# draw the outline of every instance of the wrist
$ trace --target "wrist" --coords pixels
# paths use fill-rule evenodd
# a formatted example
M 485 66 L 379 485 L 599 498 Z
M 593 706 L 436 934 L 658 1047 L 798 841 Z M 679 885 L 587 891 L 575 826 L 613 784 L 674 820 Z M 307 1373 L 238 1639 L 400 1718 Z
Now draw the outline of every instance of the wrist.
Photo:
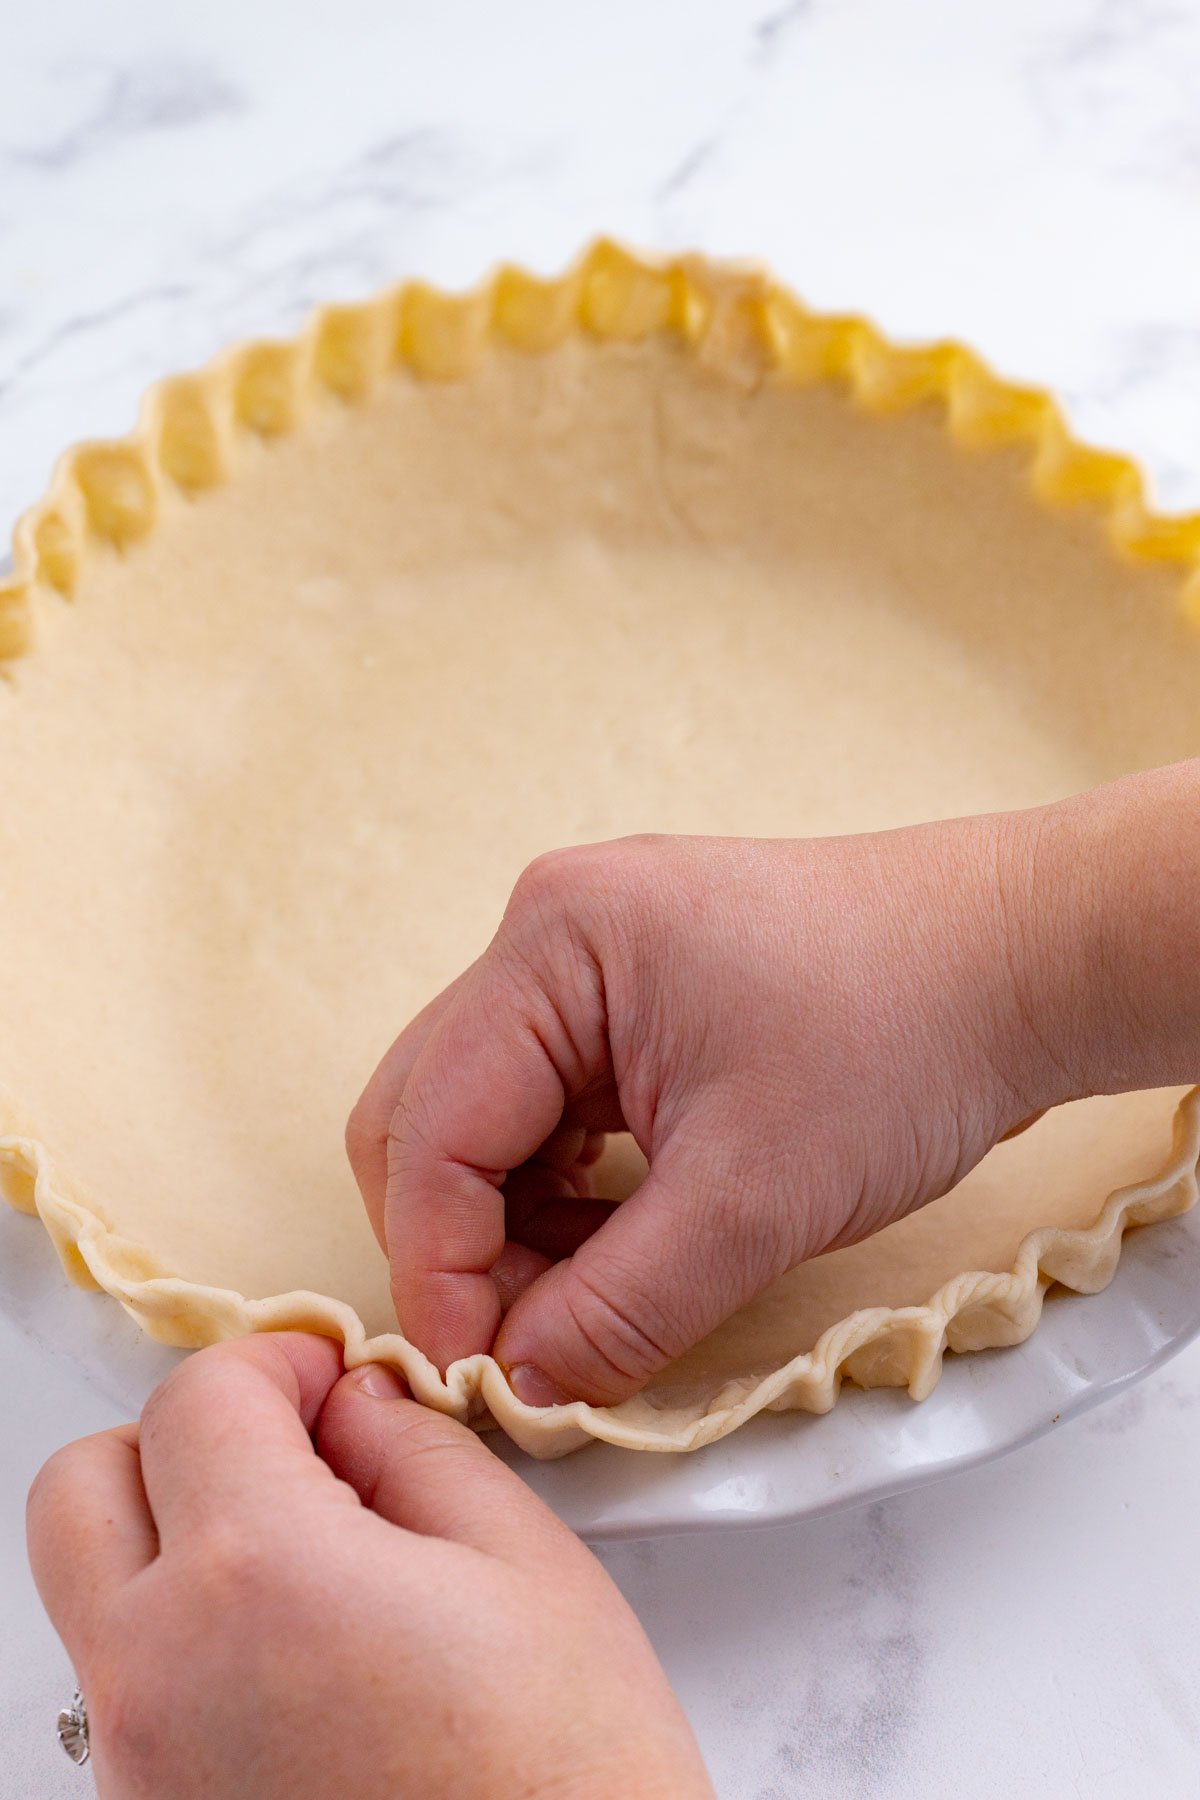
M 1015 969 L 1020 983 L 1027 1050 L 1047 1090 L 1059 1090 L 1038 1105 L 1088 1095 L 1164 1086 L 1200 1079 L 1200 760 L 1129 777 L 1050 806 L 1005 816 L 1001 828 Z

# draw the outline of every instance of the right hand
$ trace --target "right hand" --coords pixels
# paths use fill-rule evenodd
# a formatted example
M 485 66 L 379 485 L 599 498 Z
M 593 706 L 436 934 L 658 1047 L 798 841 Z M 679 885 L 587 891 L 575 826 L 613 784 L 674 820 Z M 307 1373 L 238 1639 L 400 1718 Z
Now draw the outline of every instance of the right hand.
M 394 1299 L 404 1331 L 439 1365 L 492 1347 L 518 1394 L 534 1405 L 570 1398 L 617 1403 L 790 1267 L 820 1252 L 858 1240 L 952 1186 L 1006 1133 L 1074 1088 L 1036 1022 L 1069 1009 L 1053 907 L 1031 935 L 1027 897 L 1035 815 L 1012 814 L 851 838 L 791 841 L 641 838 L 552 854 L 526 870 L 489 950 L 409 1027 L 386 1056 L 350 1120 L 347 1146 L 376 1231 L 390 1256 Z M 630 1130 L 651 1164 L 644 1186 L 615 1212 L 587 1191 L 596 1132 Z

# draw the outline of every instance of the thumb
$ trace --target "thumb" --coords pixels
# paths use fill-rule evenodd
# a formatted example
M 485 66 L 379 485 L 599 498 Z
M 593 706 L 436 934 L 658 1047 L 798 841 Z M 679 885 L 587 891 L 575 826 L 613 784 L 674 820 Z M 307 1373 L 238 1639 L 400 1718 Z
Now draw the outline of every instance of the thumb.
M 749 1173 L 696 1153 L 674 1159 L 667 1150 L 659 1154 L 642 1186 L 570 1258 L 551 1267 L 515 1302 L 505 1319 L 493 1350 L 519 1399 L 540 1407 L 579 1398 L 597 1405 L 615 1404 L 637 1392 L 652 1376 L 700 1340 L 789 1266 L 788 1249 L 781 1244 L 777 1255 L 737 1207 L 742 1193 L 754 1192 Z
M 411 1532 L 451 1540 L 509 1559 L 525 1561 L 562 1541 L 576 1546 L 577 1541 L 513 1471 L 492 1454 L 473 1430 L 412 1400 L 401 1377 L 387 1365 L 367 1364 L 343 1375 L 327 1396 L 316 1427 L 316 1450 L 335 1475 L 353 1487 L 365 1505 L 384 1519 Z

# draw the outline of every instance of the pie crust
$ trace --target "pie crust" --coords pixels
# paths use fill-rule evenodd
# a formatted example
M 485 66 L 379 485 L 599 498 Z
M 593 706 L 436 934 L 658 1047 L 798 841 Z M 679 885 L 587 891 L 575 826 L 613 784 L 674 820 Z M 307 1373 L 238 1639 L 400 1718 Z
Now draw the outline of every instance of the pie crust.
M 1001 381 L 959 343 L 899 349 L 863 318 L 814 315 L 759 269 L 642 257 L 601 241 L 560 279 L 507 268 L 463 296 L 411 283 L 363 305 L 324 307 L 295 343 L 252 343 L 150 391 L 131 437 L 74 448 L 15 533 L 15 574 L 0 589 L 0 945 L 0 1187 L 15 1205 L 40 1215 L 72 1279 L 108 1291 L 154 1338 L 189 1347 L 256 1329 L 309 1328 L 343 1340 L 350 1365 L 377 1358 L 402 1367 L 419 1399 L 479 1425 L 495 1420 L 535 1456 L 557 1456 L 595 1437 L 638 1449 L 692 1450 L 766 1409 L 828 1411 L 843 1379 L 930 1393 L 944 1353 L 1011 1344 L 1029 1336 L 1052 1283 L 1091 1293 L 1111 1279 L 1125 1228 L 1177 1215 L 1196 1200 L 1200 1089 L 1123 1096 L 1064 1107 L 992 1154 L 951 1194 L 864 1244 L 804 1264 L 621 1407 L 525 1408 L 489 1356 L 465 1358 L 443 1379 L 393 1326 L 385 1270 L 341 1153 L 341 1120 L 395 1030 L 486 944 L 517 872 L 540 849 L 642 829 L 801 836 L 1034 802 L 1195 752 L 1200 640 L 1200 519 L 1155 514 L 1131 461 L 1075 443 L 1048 394 Z

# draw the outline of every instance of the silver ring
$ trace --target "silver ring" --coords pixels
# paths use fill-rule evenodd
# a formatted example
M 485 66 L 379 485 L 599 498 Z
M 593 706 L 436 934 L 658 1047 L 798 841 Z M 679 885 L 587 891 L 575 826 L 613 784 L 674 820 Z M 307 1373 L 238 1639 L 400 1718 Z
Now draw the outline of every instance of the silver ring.
M 86 1703 L 78 1686 L 74 1692 L 70 1706 L 59 1712 L 57 1722 L 57 1737 L 64 1750 L 74 1764 L 81 1766 L 89 1759 L 90 1751 Z

